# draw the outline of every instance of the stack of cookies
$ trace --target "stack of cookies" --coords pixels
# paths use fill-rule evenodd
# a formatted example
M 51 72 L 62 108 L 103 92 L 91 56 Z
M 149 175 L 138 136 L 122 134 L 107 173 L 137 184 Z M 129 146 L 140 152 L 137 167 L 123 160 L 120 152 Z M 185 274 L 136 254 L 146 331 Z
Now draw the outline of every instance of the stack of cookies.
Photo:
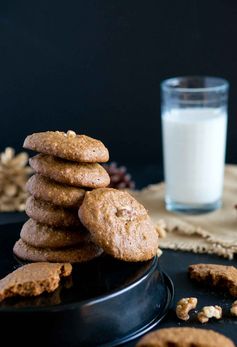
M 26 138 L 23 147 L 41 153 L 31 158 L 29 162 L 35 173 L 27 183 L 27 189 L 31 196 L 27 199 L 26 212 L 30 219 L 24 224 L 20 234 L 21 238 L 15 243 L 13 251 L 19 258 L 31 261 L 67 262 L 73 263 L 87 261 L 96 257 L 102 253 L 102 249 L 92 242 L 90 234 L 79 220 L 78 210 L 84 198 L 86 191 L 98 188 L 103 188 L 109 185 L 110 179 L 105 169 L 98 163 L 107 162 L 109 158 L 108 150 L 101 141 L 92 138 L 84 135 L 78 135 L 70 129 L 67 133 L 56 131 L 51 131 L 33 134 Z

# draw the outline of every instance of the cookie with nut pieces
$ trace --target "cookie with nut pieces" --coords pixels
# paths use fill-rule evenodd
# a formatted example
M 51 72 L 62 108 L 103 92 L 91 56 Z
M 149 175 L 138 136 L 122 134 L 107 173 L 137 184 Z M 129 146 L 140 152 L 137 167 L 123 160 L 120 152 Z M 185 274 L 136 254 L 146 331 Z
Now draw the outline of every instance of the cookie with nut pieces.
M 59 157 L 68 160 L 87 163 L 103 162 L 107 162 L 109 159 L 109 154 L 108 150 L 101 141 L 98 140 L 85 135 L 80 135 L 71 130 L 70 129 L 67 133 L 59 131 L 50 131 L 35 133 L 31 135 L 27 136 L 24 142 L 23 147 L 29 149 L 39 152 Z
M 37 296 L 45 292 L 53 292 L 59 285 L 60 280 L 62 277 L 66 277 L 70 275 L 72 271 L 72 267 L 70 263 L 60 263 L 37 262 L 39 263 L 29 264 L 25 265 L 17 269 L 0 280 L 0 301 L 10 297 L 17 296 Z
M 81 188 L 70 186 L 63 184 L 61 184 L 48 178 L 41 175 L 35 174 L 27 181 L 26 186 L 27 191 L 33 196 L 38 199 L 49 202 L 55 205 L 72 208 L 79 208 L 83 200 L 85 194 L 85 190 Z
M 158 235 L 151 221 L 145 208 L 127 192 L 117 190 L 110 188 L 96 189 L 86 193 L 85 197 L 79 211 L 79 216 L 81 221 L 91 234 L 93 241 L 101 247 L 107 253 L 118 259 L 132 262 L 149 260 L 156 255 L 158 247 Z
M 13 250 L 14 254 L 21 259 L 34 262 L 62 262 L 79 263 L 86 262 L 95 258 L 101 255 L 103 251 L 100 247 L 91 242 L 86 242 L 73 247 L 61 249 L 39 248 L 33 247 L 24 242 L 21 238 L 15 244 Z
M 219 288 L 227 292 L 231 295 L 235 297 L 237 296 L 237 268 L 231 266 L 227 266 L 215 264 L 194 264 L 189 266 L 188 270 L 190 278 L 198 282 L 203 283 L 215 288 Z
M 97 188 L 104 187 L 108 186 L 110 182 L 110 178 L 107 172 L 100 164 L 96 163 L 81 163 L 70 161 L 44 154 L 39 154 L 29 159 L 29 163 L 36 173 L 37 173 L 50 178 L 55 181 L 63 184 L 75 186 L 79 187 L 92 188 Z
M 77 226 L 81 225 L 77 214 L 77 210 L 73 209 L 65 208 L 53 205 L 42 200 L 36 199 L 31 195 L 26 202 L 26 214 L 37 222 L 51 226 L 70 227 Z
M 20 236 L 23 241 L 32 246 L 38 248 L 48 248 L 55 249 L 59 248 L 72 247 L 90 240 L 90 235 L 82 225 L 77 227 L 72 228 L 58 227 L 54 227 L 39 223 L 34 220 L 30 218 L 23 226 L 20 233 Z
M 136 347 L 166 347 L 170 346 L 175 347 L 223 347 L 235 347 L 234 343 L 230 339 L 223 335 L 212 330 L 185 327 L 179 328 L 166 328 L 157 330 L 147 334 L 136 344 Z

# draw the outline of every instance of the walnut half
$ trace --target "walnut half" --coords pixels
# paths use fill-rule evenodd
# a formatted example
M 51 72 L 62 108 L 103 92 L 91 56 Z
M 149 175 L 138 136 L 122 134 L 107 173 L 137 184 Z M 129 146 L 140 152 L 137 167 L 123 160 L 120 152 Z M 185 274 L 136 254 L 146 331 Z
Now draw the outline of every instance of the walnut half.
M 68 130 L 66 134 L 67 137 L 71 137 L 72 138 L 76 137 L 76 133 L 74 131 L 70 130 Z
M 183 298 L 177 302 L 176 309 L 176 314 L 179 319 L 186 321 L 190 318 L 189 313 L 189 311 L 196 308 L 198 300 L 196 299 L 198 298 L 191 297 L 189 298 Z
M 205 323 L 209 321 L 210 317 L 211 318 L 221 319 L 222 317 L 222 309 L 220 306 L 214 305 L 216 306 L 204 306 L 200 312 L 198 314 L 198 319 L 201 323 Z

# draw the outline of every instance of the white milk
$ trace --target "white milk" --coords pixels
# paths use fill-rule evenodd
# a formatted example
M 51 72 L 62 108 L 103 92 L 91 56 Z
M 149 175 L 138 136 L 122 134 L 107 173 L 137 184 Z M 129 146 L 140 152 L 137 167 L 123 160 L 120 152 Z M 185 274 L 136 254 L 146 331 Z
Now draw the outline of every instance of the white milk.
M 221 198 L 222 193 L 224 166 L 226 138 L 227 115 L 223 110 L 212 108 L 187 108 L 183 109 L 174 109 L 162 115 L 164 161 L 165 169 L 166 191 L 166 198 L 174 202 L 184 204 L 205 204 L 212 203 Z

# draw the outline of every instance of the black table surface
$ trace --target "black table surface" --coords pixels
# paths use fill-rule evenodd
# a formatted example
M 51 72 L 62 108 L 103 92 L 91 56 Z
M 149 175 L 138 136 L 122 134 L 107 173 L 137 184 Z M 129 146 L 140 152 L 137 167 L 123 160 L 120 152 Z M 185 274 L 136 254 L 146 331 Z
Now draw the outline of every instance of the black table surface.
M 161 269 L 167 273 L 171 278 L 174 284 L 175 290 L 175 294 L 174 301 L 170 309 L 168 314 L 162 322 L 155 328 L 174 327 L 179 327 L 184 326 L 191 327 L 195 327 L 207 329 L 212 329 L 225 335 L 233 340 L 237 345 L 237 318 L 231 317 L 229 311 L 231 304 L 234 300 L 233 298 L 229 297 L 218 291 L 214 291 L 200 285 L 194 283 L 188 278 L 187 269 L 190 264 L 201 263 L 212 263 L 226 265 L 232 265 L 237 267 L 237 259 L 229 260 L 214 255 L 202 254 L 196 254 L 187 252 L 164 250 L 163 254 L 160 259 Z M 202 324 L 197 321 L 195 317 L 195 313 L 191 315 L 191 319 L 187 322 L 183 322 L 177 319 L 175 312 L 175 305 L 179 299 L 185 297 L 198 297 L 198 304 L 197 309 L 201 309 L 203 306 L 216 305 L 220 305 L 223 309 L 223 318 L 220 320 L 211 319 L 208 323 Z M 162 170 L 154 166 L 141 170 L 138 165 L 137 167 L 130 171 L 135 178 L 138 188 L 162 179 Z M 13 223 L 23 221 L 27 218 L 24 213 L 0 213 L 0 224 Z M 126 344 L 126 347 L 130 347 L 135 346 L 137 340 L 136 340 Z
M 237 267 L 237 259 L 229 260 L 214 255 L 200 254 L 196 254 L 187 252 L 164 250 L 160 260 L 161 269 L 167 273 L 171 278 L 174 284 L 175 290 L 175 294 L 174 301 L 167 316 L 165 318 L 156 328 L 188 326 L 189 327 L 196 327 L 208 329 L 212 329 L 229 337 L 237 344 L 237 331 L 236 326 L 237 322 L 237 318 L 231 317 L 229 311 L 231 304 L 234 300 L 233 298 L 227 296 L 220 292 L 211 290 L 203 286 L 194 283 L 187 277 L 187 269 L 190 264 L 201 263 L 213 263 L 227 265 L 233 265 Z M 202 324 L 197 321 L 195 317 L 195 311 L 191 317 L 190 321 L 184 322 L 178 320 L 175 314 L 175 305 L 178 300 L 184 297 L 198 297 L 198 304 L 197 309 L 201 309 L 203 306 L 212 305 L 220 305 L 223 309 L 223 319 L 219 320 L 211 319 L 208 323 Z M 26 220 L 26 215 L 23 213 L 5 213 L 0 215 L 0 225 L 17 222 Z M 135 346 L 137 339 L 125 345 L 127 347 Z
M 194 283 L 188 278 L 187 269 L 190 264 L 201 263 L 212 263 L 226 265 L 232 265 L 237 267 L 237 258 L 230 260 L 213 255 L 203 254 L 198 254 L 187 252 L 164 250 L 163 254 L 160 258 L 161 267 L 171 278 L 174 284 L 175 290 L 175 294 L 174 301 L 167 316 L 165 318 L 155 329 L 169 327 L 180 327 L 182 326 L 212 329 L 225 335 L 232 339 L 237 346 L 237 319 L 230 316 L 229 312 L 230 306 L 234 299 L 226 296 L 222 293 L 205 288 L 205 286 L 201 286 Z M 179 321 L 175 314 L 175 305 L 180 298 L 193 296 L 198 298 L 198 302 L 197 309 L 201 309 L 204 306 L 215 305 L 219 305 L 223 308 L 224 318 L 220 320 L 211 319 L 208 323 L 204 324 L 199 323 L 195 318 L 195 313 L 188 322 Z M 128 167 L 136 183 L 137 188 L 140 189 L 149 184 L 153 184 L 163 180 L 163 168 L 156 165 L 151 165 L 144 167 L 138 165 L 134 166 Z M 136 340 L 126 345 L 128 347 L 136 346 Z

